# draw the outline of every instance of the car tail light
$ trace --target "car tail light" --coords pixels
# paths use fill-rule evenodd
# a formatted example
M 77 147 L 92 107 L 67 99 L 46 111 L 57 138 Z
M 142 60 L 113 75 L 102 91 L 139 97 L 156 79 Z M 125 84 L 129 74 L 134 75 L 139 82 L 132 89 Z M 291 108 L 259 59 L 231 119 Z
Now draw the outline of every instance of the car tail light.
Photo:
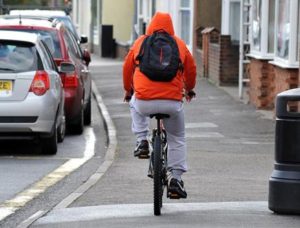
M 63 84 L 64 88 L 77 88 L 78 86 L 78 79 L 76 74 L 74 73 L 72 74 L 65 74 L 64 81 L 63 79 Z
M 29 92 L 33 92 L 35 95 L 40 96 L 46 93 L 46 91 L 50 88 L 50 84 L 49 75 L 44 71 L 37 71 L 32 82 Z

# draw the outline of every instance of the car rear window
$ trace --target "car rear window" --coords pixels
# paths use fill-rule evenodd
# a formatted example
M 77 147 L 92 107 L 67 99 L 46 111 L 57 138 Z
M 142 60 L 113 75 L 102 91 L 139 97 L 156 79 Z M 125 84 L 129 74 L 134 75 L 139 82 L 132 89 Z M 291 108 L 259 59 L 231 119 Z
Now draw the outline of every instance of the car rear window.
M 25 29 L 15 29 L 17 28 L 9 29 L 5 28 L 0 30 L 9 30 L 20 31 L 24 31 L 41 35 L 41 38 L 44 40 L 48 47 L 50 51 L 53 56 L 53 58 L 62 58 L 61 48 L 59 40 L 57 33 L 57 31 L 49 30 L 41 30 L 29 29 L 31 30 Z
M 41 61 L 34 44 L 26 42 L 14 41 L 0 40 L 0 73 L 7 72 L 7 73 L 12 72 L 17 73 L 31 71 L 35 71 L 39 69 L 40 63 Z

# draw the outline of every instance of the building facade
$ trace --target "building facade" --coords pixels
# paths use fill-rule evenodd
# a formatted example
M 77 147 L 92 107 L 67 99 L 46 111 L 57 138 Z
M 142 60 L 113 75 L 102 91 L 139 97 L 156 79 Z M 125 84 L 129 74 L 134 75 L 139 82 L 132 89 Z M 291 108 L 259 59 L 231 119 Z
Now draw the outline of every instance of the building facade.
M 152 17 L 156 11 L 160 11 L 169 13 L 172 17 L 175 34 L 185 41 L 190 51 L 194 51 L 195 45 L 195 12 L 196 14 L 195 6 L 198 2 L 195 0 L 166 0 L 162 1 L 154 0 L 136 0 L 136 10 L 135 31 L 136 36 L 140 35 L 145 33 L 145 30 L 149 23 Z
M 242 69 L 242 74 L 247 76 L 247 80 L 242 81 L 249 98 L 249 102 L 259 109 L 273 109 L 275 97 L 278 93 L 288 89 L 299 87 L 299 53 L 300 13 L 300 2 L 297 0 L 221 0 L 215 4 L 222 4 L 221 14 L 216 9 L 219 7 L 211 7 L 204 4 L 198 10 L 204 16 L 203 12 L 209 12 L 210 14 L 221 15 L 221 24 L 219 34 L 218 34 L 218 25 L 213 24 L 213 20 L 207 16 L 203 20 L 199 14 L 196 19 L 199 26 L 202 23 L 198 28 L 198 42 L 197 61 L 200 75 L 208 78 L 219 85 L 237 84 L 240 80 L 239 75 L 239 69 Z M 246 61 L 240 56 L 241 50 L 246 54 Z M 239 60 L 243 60 L 248 65 L 239 66 Z
M 134 0 L 73 0 L 72 4 L 73 6 L 72 13 L 73 21 L 76 23 L 79 33 L 88 35 L 89 39 L 89 47 L 92 52 L 98 55 L 102 55 L 103 46 L 108 47 L 106 46 L 112 45 L 113 52 L 118 51 L 118 46 L 127 45 L 132 42 L 132 28 L 134 16 Z M 103 42 L 108 42 L 103 39 L 108 39 L 110 44 L 103 45 Z M 114 53 L 109 57 L 114 57 L 116 53 Z
M 274 101 L 277 94 L 285 90 L 299 87 L 299 28 L 300 4 L 298 0 L 251 0 L 251 47 L 249 56 L 250 58 L 250 71 L 249 94 L 250 102 L 258 108 L 266 109 L 270 109 L 274 108 Z

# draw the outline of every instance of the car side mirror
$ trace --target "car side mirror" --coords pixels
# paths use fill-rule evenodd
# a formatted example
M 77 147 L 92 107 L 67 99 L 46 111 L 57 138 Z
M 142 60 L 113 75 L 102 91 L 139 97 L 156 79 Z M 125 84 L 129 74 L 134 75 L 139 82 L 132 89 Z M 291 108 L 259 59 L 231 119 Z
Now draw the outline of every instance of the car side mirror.
M 80 39 L 80 43 L 83 44 L 87 43 L 88 41 L 88 37 L 85 35 L 81 35 Z
M 89 51 L 88 52 L 85 48 L 85 50 L 83 50 L 83 59 L 86 63 L 87 67 L 91 61 L 91 57 Z
M 75 65 L 71 63 L 66 62 L 62 62 L 59 67 L 59 72 L 64 73 L 71 73 L 75 72 Z

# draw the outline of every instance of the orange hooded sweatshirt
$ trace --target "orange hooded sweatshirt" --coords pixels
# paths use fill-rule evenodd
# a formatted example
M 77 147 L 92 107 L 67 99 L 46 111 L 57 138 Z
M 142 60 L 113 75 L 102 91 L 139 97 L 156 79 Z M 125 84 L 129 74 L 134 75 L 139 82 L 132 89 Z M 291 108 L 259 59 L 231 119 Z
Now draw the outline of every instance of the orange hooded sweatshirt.
M 169 14 L 157 12 L 152 19 L 147 29 L 146 34 L 137 39 L 127 54 L 123 67 L 123 82 L 124 88 L 128 93 L 134 88 L 135 96 L 136 98 L 144 100 L 161 99 L 182 100 L 183 89 L 189 91 L 194 88 L 196 81 L 196 67 L 192 56 L 183 41 L 174 35 L 174 32 L 172 20 Z M 159 30 L 163 30 L 173 36 L 177 43 L 180 55 L 180 57 L 184 67 L 183 73 L 179 71 L 172 81 L 168 82 L 164 82 L 152 81 L 140 71 L 138 67 L 136 67 L 136 57 L 138 56 L 140 48 L 145 37 Z

